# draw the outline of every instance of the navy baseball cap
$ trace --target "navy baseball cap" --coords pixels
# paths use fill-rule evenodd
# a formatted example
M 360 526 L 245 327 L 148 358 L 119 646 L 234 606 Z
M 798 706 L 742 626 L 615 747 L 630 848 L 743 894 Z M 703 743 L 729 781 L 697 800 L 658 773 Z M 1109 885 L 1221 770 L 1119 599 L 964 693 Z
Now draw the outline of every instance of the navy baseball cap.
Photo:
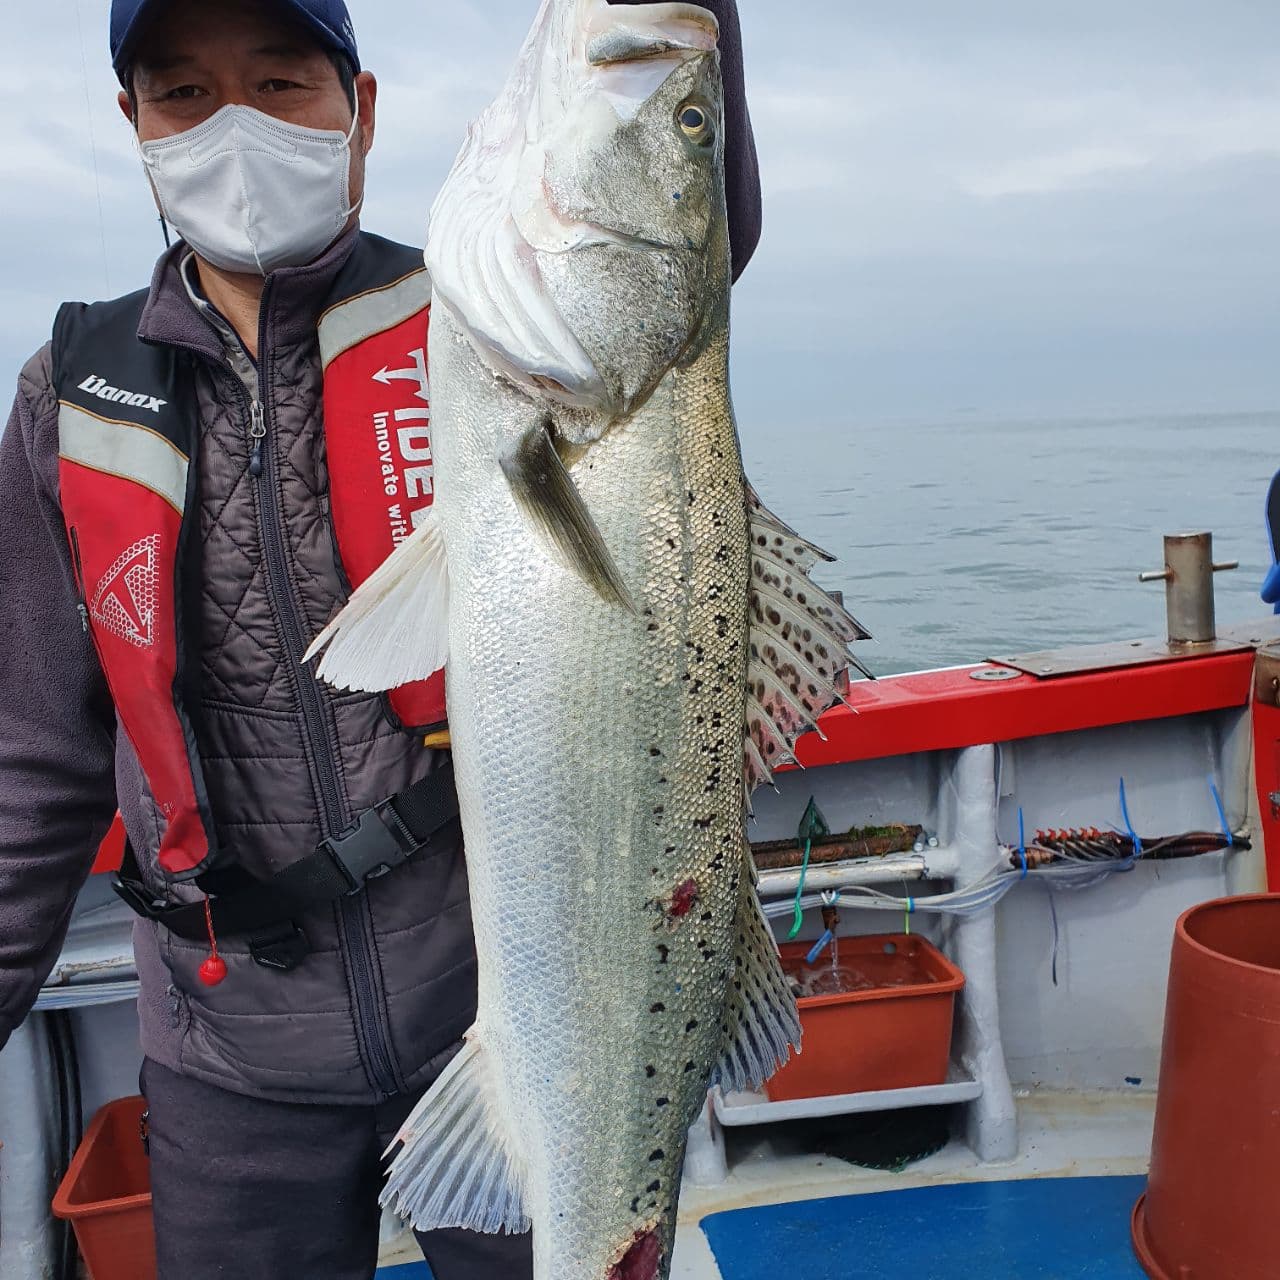
M 273 0 L 277 7 L 285 13 L 295 17 L 311 30 L 326 47 L 345 53 L 356 71 L 361 69 L 354 28 L 344 0 Z M 112 0 L 110 16 L 110 46 L 113 66 L 123 85 L 147 21 L 163 8 L 165 0 Z

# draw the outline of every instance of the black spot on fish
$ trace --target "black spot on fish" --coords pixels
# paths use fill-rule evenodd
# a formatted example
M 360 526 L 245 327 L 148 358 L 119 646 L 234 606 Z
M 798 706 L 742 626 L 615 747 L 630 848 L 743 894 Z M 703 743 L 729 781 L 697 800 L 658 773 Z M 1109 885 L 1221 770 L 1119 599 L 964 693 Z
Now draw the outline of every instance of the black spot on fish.
M 655 1014 L 660 1013 L 665 1011 L 665 1005 L 661 1002 L 655 1002 L 650 1009 L 650 1013 Z
M 660 963 L 665 964 L 668 962 L 669 956 L 669 947 L 665 944 L 658 944 L 657 950 L 658 949 L 660 956 Z
M 660 1180 L 656 1179 L 648 1185 L 645 1190 L 650 1193 L 655 1193 L 659 1191 L 661 1186 Z
M 670 1100 L 667 1096 L 663 1096 L 656 1099 L 656 1107 L 663 1107 L 669 1105 Z M 728 1027 L 726 1026 L 724 1031 L 728 1032 Z
M 686 1023 L 685 1032 L 688 1033 L 697 1028 L 699 1024 L 697 1019 L 691 1019 Z
M 695 1070 L 696 1066 L 695 1062 L 692 1060 L 688 1060 L 683 1069 L 684 1073 L 689 1073 Z
M 656 1075 L 656 1068 L 652 1065 L 647 1065 L 645 1069 L 646 1075 L 649 1079 Z
M 657 1162 L 665 1159 L 665 1154 L 661 1148 L 653 1150 L 648 1158 L 650 1162 Z

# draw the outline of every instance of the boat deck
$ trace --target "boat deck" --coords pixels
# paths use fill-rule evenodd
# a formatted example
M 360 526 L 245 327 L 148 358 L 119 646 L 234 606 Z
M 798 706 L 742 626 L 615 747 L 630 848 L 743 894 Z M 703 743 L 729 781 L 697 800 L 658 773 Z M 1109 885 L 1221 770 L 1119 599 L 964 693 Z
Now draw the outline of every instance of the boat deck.
M 1147 1167 L 1155 1096 L 1137 1090 L 1122 1094 L 1030 1093 L 1018 1098 L 1020 1145 L 1016 1159 L 997 1165 L 982 1164 L 960 1140 L 898 1174 L 865 1170 L 833 1158 L 799 1151 L 787 1124 L 728 1132 L 729 1177 L 711 1189 L 685 1184 L 671 1280 L 766 1280 L 791 1271 L 813 1280 L 968 1280 L 975 1275 L 1022 1280 L 1143 1280 L 1129 1246 L 1129 1218 Z M 428 1280 L 430 1273 L 410 1239 L 385 1256 L 378 1280 Z

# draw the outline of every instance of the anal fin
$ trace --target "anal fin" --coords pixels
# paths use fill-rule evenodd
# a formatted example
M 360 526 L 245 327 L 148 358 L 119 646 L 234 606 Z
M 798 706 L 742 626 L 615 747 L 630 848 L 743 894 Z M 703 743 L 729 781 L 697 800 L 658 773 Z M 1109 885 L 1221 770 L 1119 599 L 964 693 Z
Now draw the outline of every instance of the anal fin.
M 484 1047 L 473 1029 L 457 1054 L 405 1121 L 391 1149 L 399 1148 L 391 1162 L 388 1180 L 379 1200 L 420 1230 L 462 1228 L 490 1234 L 504 1231 L 515 1235 L 530 1229 L 522 1203 L 522 1190 L 508 1140 L 492 1095 L 496 1087 Z
M 734 938 L 744 938 L 735 948 L 735 973 L 724 1021 L 729 1025 L 726 1044 L 713 1078 L 725 1091 L 739 1091 L 758 1088 L 786 1062 L 792 1049 L 800 1051 L 801 1029 L 795 999 L 782 968 L 777 944 L 761 908 L 752 873 L 743 872 Z M 749 850 L 744 856 L 750 864 Z
M 304 662 L 324 652 L 317 670 L 318 676 L 337 688 L 378 692 L 428 677 L 445 665 L 448 653 L 448 616 L 449 586 L 447 562 L 438 516 L 432 508 L 419 526 L 352 595 L 346 605 L 313 642 L 305 655 Z

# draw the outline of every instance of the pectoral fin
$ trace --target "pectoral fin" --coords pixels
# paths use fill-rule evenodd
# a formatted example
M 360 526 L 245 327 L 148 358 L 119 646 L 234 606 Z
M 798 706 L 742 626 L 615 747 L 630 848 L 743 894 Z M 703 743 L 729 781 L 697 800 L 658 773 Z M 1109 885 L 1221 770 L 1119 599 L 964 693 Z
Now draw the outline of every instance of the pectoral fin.
M 344 608 L 319 635 L 307 651 L 304 662 L 323 654 L 316 674 L 336 688 L 381 692 L 428 676 L 445 665 L 448 654 L 448 568 L 439 522 L 433 508 L 420 525 L 354 593 Z
M 544 550 L 594 589 L 607 602 L 635 611 L 629 592 L 589 510 L 555 448 L 545 422 L 527 431 L 513 450 L 499 459 L 515 501 Z

